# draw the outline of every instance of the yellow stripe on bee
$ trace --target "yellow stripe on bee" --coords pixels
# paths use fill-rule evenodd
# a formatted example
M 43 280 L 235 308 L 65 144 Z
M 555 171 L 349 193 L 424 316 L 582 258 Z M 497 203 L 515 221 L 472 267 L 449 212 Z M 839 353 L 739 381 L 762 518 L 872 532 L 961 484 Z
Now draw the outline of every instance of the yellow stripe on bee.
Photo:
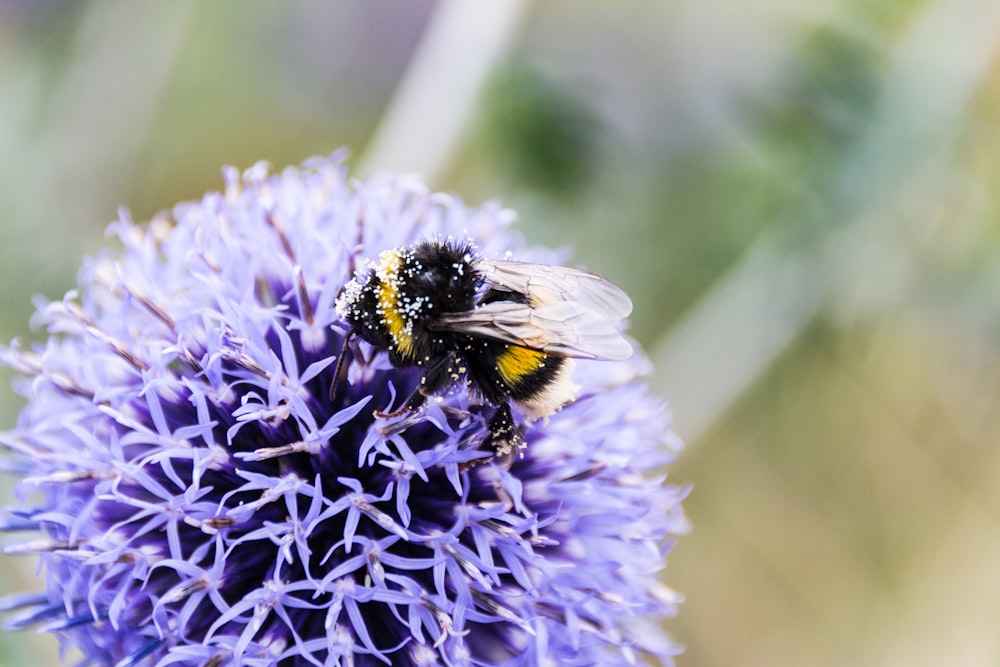
M 496 361 L 497 369 L 505 383 L 509 386 L 514 386 L 542 366 L 546 355 L 542 352 L 529 348 L 511 345 L 499 354 Z
M 398 251 L 391 250 L 381 253 L 379 263 L 376 268 L 376 274 L 379 279 L 379 285 L 377 294 L 378 302 L 377 306 L 383 322 L 392 337 L 397 352 L 404 357 L 410 357 L 413 353 L 413 340 L 399 305 L 399 278 L 398 273 L 404 263 Z

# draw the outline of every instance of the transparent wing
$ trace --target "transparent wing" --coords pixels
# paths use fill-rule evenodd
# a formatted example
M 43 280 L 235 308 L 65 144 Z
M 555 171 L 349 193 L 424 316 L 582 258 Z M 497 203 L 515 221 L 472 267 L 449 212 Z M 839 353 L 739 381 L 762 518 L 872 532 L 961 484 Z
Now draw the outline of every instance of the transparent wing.
M 434 329 L 463 333 L 473 336 L 512 343 L 560 356 L 608 360 L 623 360 L 632 357 L 632 347 L 605 317 L 573 301 L 559 301 L 532 306 L 507 301 L 485 304 L 467 312 L 445 314 L 435 321 Z
M 575 302 L 597 313 L 605 314 L 607 319 L 614 320 L 626 318 L 632 312 L 632 302 L 624 291 L 599 275 L 585 270 L 556 266 L 499 260 L 487 260 L 483 259 L 479 267 L 487 282 L 527 296 L 533 305 L 562 301 Z

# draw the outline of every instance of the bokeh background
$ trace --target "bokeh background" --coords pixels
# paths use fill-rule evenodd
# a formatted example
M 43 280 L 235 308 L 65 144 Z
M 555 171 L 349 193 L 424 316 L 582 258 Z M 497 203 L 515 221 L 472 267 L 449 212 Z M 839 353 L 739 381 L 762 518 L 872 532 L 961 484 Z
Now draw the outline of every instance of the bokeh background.
M 695 488 L 686 505 L 694 529 L 671 553 L 665 579 L 688 599 L 666 629 L 688 648 L 679 666 L 919 666 L 1000 664 L 1000 260 L 1000 3 L 992 0 L 620 0 L 616 3 L 512 0 L 300 1 L 0 0 L 0 340 L 38 338 L 29 325 L 32 294 L 56 299 L 72 286 L 82 256 L 104 246 L 103 228 L 124 205 L 137 220 L 221 186 L 220 167 L 268 160 L 278 168 L 347 145 L 357 174 L 383 169 L 421 172 L 434 187 L 456 192 L 473 204 L 497 196 L 520 212 L 522 232 L 532 241 L 575 249 L 574 261 L 612 277 L 635 297 L 632 331 L 656 362 L 651 384 L 670 399 L 686 450 L 669 474 Z M 56 664 L 53 638 L 0 634 L 0 664 Z M 5 558 L 0 566 L 3 590 L 32 590 L 33 561 Z M 2 425 L 14 421 L 19 400 L 8 390 L 0 401 Z

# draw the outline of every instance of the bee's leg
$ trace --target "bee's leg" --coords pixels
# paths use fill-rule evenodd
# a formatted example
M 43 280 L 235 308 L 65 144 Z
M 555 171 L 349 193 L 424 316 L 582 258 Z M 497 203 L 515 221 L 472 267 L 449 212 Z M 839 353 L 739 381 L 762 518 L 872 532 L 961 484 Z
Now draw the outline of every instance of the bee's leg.
M 522 431 L 515 423 L 508 403 L 504 402 L 499 405 L 488 425 L 489 433 L 483 444 L 491 446 L 498 457 L 507 462 L 511 462 L 513 455 L 520 451 L 525 445 Z
M 343 343 L 340 353 L 337 358 L 336 365 L 333 374 L 334 378 L 330 386 L 328 394 L 330 402 L 336 402 L 338 387 L 344 382 L 346 382 L 349 366 L 343 363 L 348 352 L 348 347 L 352 334 L 346 334 Z
M 455 382 L 459 376 L 456 370 L 458 358 L 456 353 L 450 352 L 438 359 L 428 366 L 417 387 L 400 408 L 390 412 L 375 411 L 375 416 L 381 418 L 390 418 L 421 409 L 427 398 L 440 392 Z
M 425 402 L 427 397 L 422 394 L 418 390 L 412 393 L 400 408 L 387 412 L 379 410 L 375 410 L 373 414 L 378 418 L 394 418 L 412 412 L 419 410 Z

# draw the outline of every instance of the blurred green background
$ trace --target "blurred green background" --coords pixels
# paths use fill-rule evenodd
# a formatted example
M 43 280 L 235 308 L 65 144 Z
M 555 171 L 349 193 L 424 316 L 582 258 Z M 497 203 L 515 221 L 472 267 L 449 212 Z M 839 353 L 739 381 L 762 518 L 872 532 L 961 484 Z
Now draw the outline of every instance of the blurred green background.
M 1000 665 L 1000 421 L 1000 254 L 1000 4 L 994 0 L 693 0 L 594 2 L 503 0 L 289 2 L 214 0 L 0 1 L 0 340 L 38 337 L 29 327 L 32 294 L 56 298 L 72 287 L 82 256 L 103 247 L 103 228 L 122 204 L 139 220 L 221 186 L 220 167 L 266 159 L 278 168 L 345 145 L 357 174 L 380 168 L 421 172 L 437 188 L 454 191 L 473 203 L 498 196 L 521 213 L 521 230 L 530 240 L 575 249 L 574 261 L 612 277 L 635 297 L 632 331 L 655 360 L 652 385 L 670 399 L 686 450 L 671 471 L 672 480 L 696 487 L 686 505 L 694 529 L 669 556 L 666 580 L 688 599 L 666 629 L 687 647 L 679 666 Z M 0 634 L 0 664 L 56 664 L 54 639 Z M 5 559 L 2 588 L 32 590 L 33 562 Z M 11 425 L 19 402 L 7 391 L 0 418 Z

